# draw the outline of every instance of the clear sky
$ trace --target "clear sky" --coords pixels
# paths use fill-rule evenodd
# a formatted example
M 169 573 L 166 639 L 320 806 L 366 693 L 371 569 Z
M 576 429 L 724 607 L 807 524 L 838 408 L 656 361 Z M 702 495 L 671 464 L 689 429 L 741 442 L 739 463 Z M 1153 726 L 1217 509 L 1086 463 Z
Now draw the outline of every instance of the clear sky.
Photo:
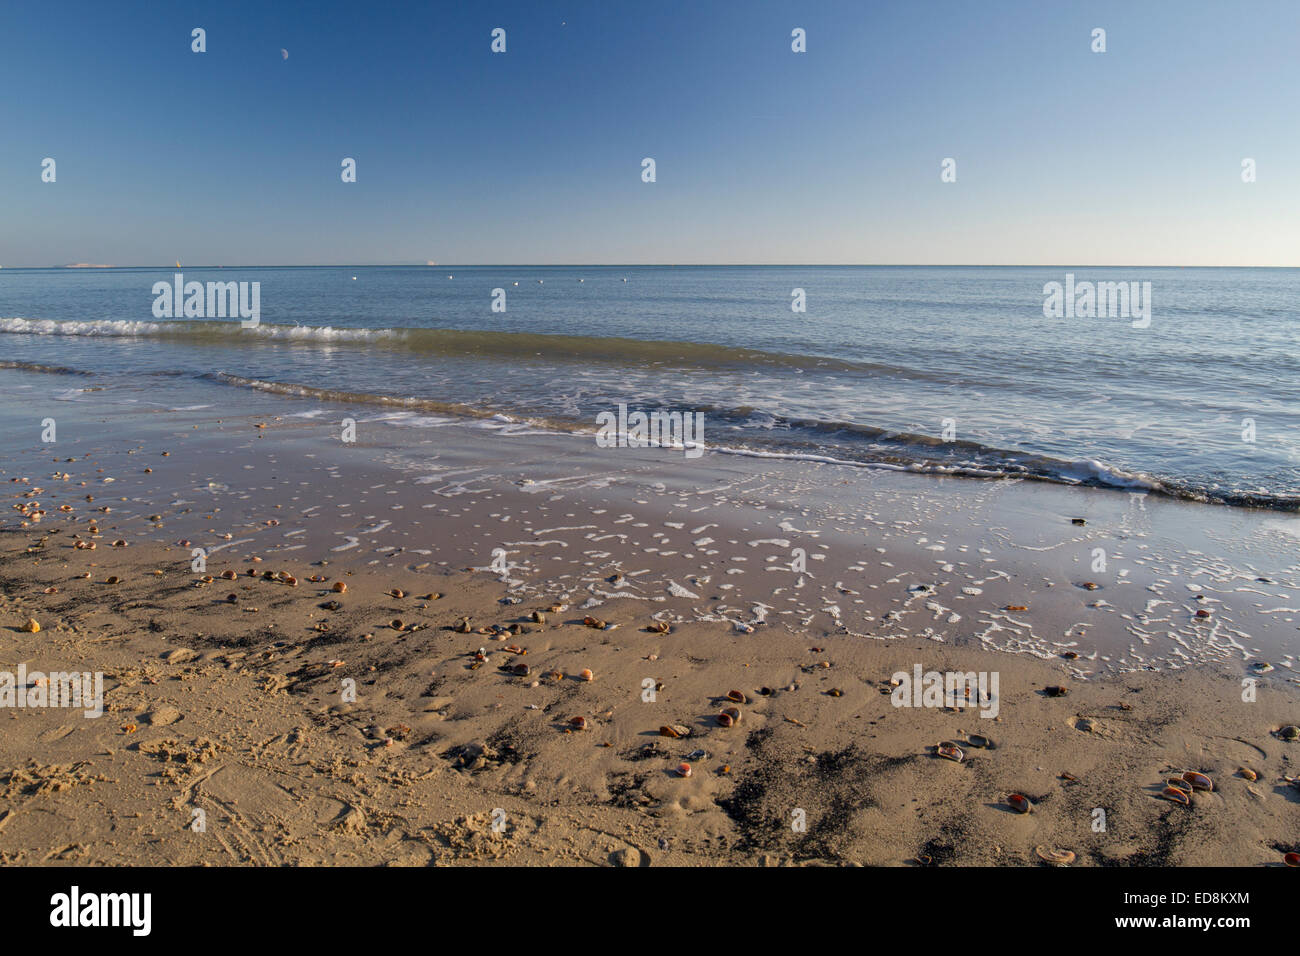
M 797 3 L 756 0 L 522 0 L 518 2 L 397 2 L 6 3 L 0 26 L 0 265 L 143 264 L 599 263 L 858 263 L 1300 265 L 1300 2 L 1289 0 L 1062 2 L 1051 0 L 807 0 Z M 357 183 L 340 181 L 343 157 L 357 160 Z M 791 30 L 806 29 L 807 53 L 791 52 Z M 506 29 L 506 53 L 491 53 L 491 30 Z M 956 159 L 957 182 L 940 182 L 941 161 Z M 207 53 L 190 51 L 194 27 L 206 29 Z M 641 182 L 642 158 L 655 158 L 657 182 Z M 57 183 L 40 181 L 45 157 L 57 162 Z M 1257 182 L 1242 183 L 1242 159 L 1257 162 Z M 1090 50 L 1095 27 L 1106 29 L 1106 53 Z

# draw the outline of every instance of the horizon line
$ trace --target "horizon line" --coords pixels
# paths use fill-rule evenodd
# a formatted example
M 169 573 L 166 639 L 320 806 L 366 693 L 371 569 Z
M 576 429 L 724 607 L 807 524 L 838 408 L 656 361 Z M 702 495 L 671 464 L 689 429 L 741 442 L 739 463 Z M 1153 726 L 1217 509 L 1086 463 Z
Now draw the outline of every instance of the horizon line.
M 1298 269 L 1300 265 L 1205 265 L 1096 263 L 864 263 L 733 262 L 715 263 L 681 263 L 659 262 L 624 263 L 444 263 L 433 265 L 426 263 L 395 262 L 391 263 L 239 264 L 199 264 L 180 266 L 164 264 L 135 264 L 125 265 L 81 263 L 33 266 L 7 266 L 0 264 L 0 269 L 84 271 L 139 269 L 160 270 L 197 269 L 376 268 L 454 269 L 459 268 L 1037 268 L 1112 269 L 1119 268 L 1142 269 Z

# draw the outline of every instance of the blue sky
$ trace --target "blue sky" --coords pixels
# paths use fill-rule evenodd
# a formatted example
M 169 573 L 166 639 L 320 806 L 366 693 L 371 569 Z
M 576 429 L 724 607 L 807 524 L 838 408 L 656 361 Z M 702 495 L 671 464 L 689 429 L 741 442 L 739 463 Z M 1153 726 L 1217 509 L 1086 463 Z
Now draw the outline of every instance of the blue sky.
M 565 263 L 851 263 L 1300 265 L 1299 2 L 1180 2 L 1103 3 L 826 0 L 822 2 L 573 0 L 569 2 L 322 3 L 133 3 L 7 4 L 0 33 L 0 265 L 163 264 Z M 342 158 L 357 159 L 358 182 L 340 181 Z M 494 27 L 507 30 L 507 53 L 489 51 Z M 191 53 L 192 28 L 206 29 L 207 53 Z M 641 182 L 641 159 L 656 159 L 657 183 Z M 40 182 L 44 157 L 57 161 L 57 183 Z M 940 162 L 957 160 L 957 182 L 940 182 Z M 792 53 L 790 32 L 806 29 L 808 52 Z M 1090 51 L 1094 27 L 1106 29 L 1107 53 Z M 1257 160 L 1257 182 L 1240 181 L 1245 157 Z

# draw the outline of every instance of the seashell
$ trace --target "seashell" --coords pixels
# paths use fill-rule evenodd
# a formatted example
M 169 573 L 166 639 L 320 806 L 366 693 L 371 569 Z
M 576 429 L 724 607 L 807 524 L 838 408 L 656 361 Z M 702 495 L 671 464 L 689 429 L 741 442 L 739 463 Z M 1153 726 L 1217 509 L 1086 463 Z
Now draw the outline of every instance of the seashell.
M 938 756 L 957 762 L 962 762 L 965 756 L 961 748 L 949 742 L 945 742 L 940 744 L 936 745 L 935 751 Z
M 608 625 L 606 622 L 595 618 L 591 616 L 586 616 L 583 621 L 583 625 L 596 629 L 607 629 Z
M 967 734 L 969 745 L 979 748 L 988 749 L 994 749 L 996 745 L 992 739 L 982 734 Z
M 1161 796 L 1173 802 L 1180 803 L 1184 805 L 1190 805 L 1190 795 L 1187 791 L 1174 787 L 1167 787 L 1162 791 Z
M 1182 775 L 1183 779 L 1189 783 L 1194 790 L 1207 791 L 1211 791 L 1214 789 L 1212 781 L 1209 777 L 1201 773 L 1192 771 L 1187 771 Z
M 399 599 L 405 597 L 405 592 L 399 588 L 394 588 L 386 592 L 391 597 Z
M 513 666 L 512 673 L 516 676 L 528 676 L 530 672 L 530 669 L 528 665 L 524 663 L 518 663 Z
M 120 539 L 113 541 L 112 546 L 115 547 L 126 547 L 127 543 L 125 540 Z
M 1067 866 L 1074 862 L 1076 858 L 1075 853 L 1069 850 L 1049 848 L 1040 844 L 1035 849 L 1036 854 L 1044 861 L 1058 866 Z
M 1256 781 L 1258 778 L 1258 774 L 1250 768 L 1241 767 L 1238 772 L 1240 776 L 1249 781 Z
M 462 617 L 455 627 L 455 630 L 460 633 L 472 633 L 473 629 L 471 625 L 468 617 Z
M 1062 659 L 1073 660 L 1078 659 L 1079 655 L 1077 652 L 1070 651 L 1066 651 L 1061 654 Z
M 504 650 L 509 653 L 519 655 L 527 655 L 527 650 L 515 644 L 512 644 L 505 647 Z
M 120 582 L 120 578 L 117 576 L 110 576 L 105 579 L 105 584 L 111 585 L 115 585 Z
M 58 593 L 59 589 L 55 586 L 51 586 L 44 589 L 43 593 L 48 594 L 53 594 Z
M 299 582 L 297 578 L 291 575 L 287 575 L 282 578 L 284 584 L 290 587 L 297 587 Z
M 1190 794 L 1194 788 L 1189 782 L 1179 777 L 1166 779 L 1166 785 L 1183 791 Z
M 1201 608 L 1196 610 L 1195 617 L 1200 618 L 1206 618 L 1210 617 L 1210 613 L 1207 609 Z
M 1004 607 L 1004 610 L 1009 611 L 1027 611 L 1029 607 L 1022 605 L 1008 605 Z
M 1086 525 L 1086 519 L 1082 518 L 1072 518 L 1071 521 L 1072 524 L 1078 526 L 1082 526 Z
M 394 619 L 391 621 L 389 626 L 393 629 L 399 631 L 403 630 L 405 626 L 404 622 L 400 619 Z
M 1259 673 L 1267 673 L 1275 669 L 1271 663 L 1263 661 L 1259 661 L 1252 664 L 1252 669 Z
M 651 633 L 666 634 L 670 633 L 671 629 L 670 625 L 666 622 L 660 621 L 656 621 L 647 626 L 645 630 Z
M 594 675 L 590 669 L 583 669 L 578 675 L 580 680 L 588 682 L 594 681 Z
M 41 629 L 40 624 L 33 618 L 29 618 L 22 626 L 20 630 L 26 633 L 38 633 Z
M 1277 733 L 1283 740 L 1294 741 L 1300 738 L 1300 727 L 1293 725 L 1288 725 L 1281 728 Z
M 684 778 L 690 777 L 692 774 L 692 768 L 690 764 L 682 761 L 678 766 L 676 771 L 678 776 Z
M 549 679 L 556 682 L 562 681 L 564 677 L 563 673 L 557 670 L 554 670 L 548 674 Z
M 743 704 L 748 703 L 746 696 L 741 692 L 737 690 L 730 690 L 726 695 L 727 699 L 737 703 Z
M 322 583 L 326 580 L 323 576 L 317 575 L 310 575 L 307 580 L 312 583 Z
M 546 617 L 540 610 L 534 610 L 530 616 L 530 618 L 534 623 L 545 624 L 546 622 Z
M 1007 797 L 1007 801 L 1010 806 L 1018 812 L 1023 814 L 1028 813 L 1032 810 L 1032 802 L 1025 796 L 1018 793 L 1013 793 Z
M 1052 685 L 1044 688 L 1044 692 L 1047 696 L 1054 697 L 1060 697 L 1068 695 L 1068 690 L 1066 687 L 1057 685 Z
M 1100 585 L 1095 582 L 1087 581 L 1089 582 L 1084 582 L 1080 585 L 1083 589 L 1090 590 L 1090 591 L 1099 589 Z
M 577 730 L 585 730 L 588 726 L 588 721 L 586 717 L 582 716 L 576 716 L 569 719 L 570 726 Z
M 682 725 L 664 725 L 659 728 L 659 735 L 675 739 L 684 738 L 690 736 L 691 732 L 690 728 Z
M 732 727 L 735 723 L 735 719 L 729 714 L 724 712 L 717 715 L 716 719 L 719 726 L 726 727 Z
M 1283 858 L 1285 865 L 1292 867 L 1300 866 L 1300 853 L 1293 852 L 1289 852 L 1283 855 Z
M 234 593 L 229 593 L 225 599 L 227 603 L 233 604 L 237 603 L 238 599 L 238 595 Z
M 237 573 L 232 570 L 226 570 L 221 573 L 220 577 L 227 580 L 235 580 L 237 577 Z
M 347 590 L 347 584 L 342 581 L 337 581 L 332 586 L 331 590 L 335 593 L 345 593 Z
M 843 690 L 836 688 L 834 688 L 827 691 L 827 695 L 833 697 L 837 698 L 843 696 Z
M 723 709 L 722 713 L 730 716 L 736 724 L 740 723 L 743 715 L 740 709 L 734 706 L 730 706 Z

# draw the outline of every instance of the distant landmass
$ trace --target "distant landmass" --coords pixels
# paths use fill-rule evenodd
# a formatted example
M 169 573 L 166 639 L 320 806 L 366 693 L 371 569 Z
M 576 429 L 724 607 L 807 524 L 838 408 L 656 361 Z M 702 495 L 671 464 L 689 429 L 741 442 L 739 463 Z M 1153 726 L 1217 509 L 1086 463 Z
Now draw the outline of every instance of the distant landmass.
M 64 268 L 113 268 L 114 266 L 106 264 L 76 263 L 64 265 Z

